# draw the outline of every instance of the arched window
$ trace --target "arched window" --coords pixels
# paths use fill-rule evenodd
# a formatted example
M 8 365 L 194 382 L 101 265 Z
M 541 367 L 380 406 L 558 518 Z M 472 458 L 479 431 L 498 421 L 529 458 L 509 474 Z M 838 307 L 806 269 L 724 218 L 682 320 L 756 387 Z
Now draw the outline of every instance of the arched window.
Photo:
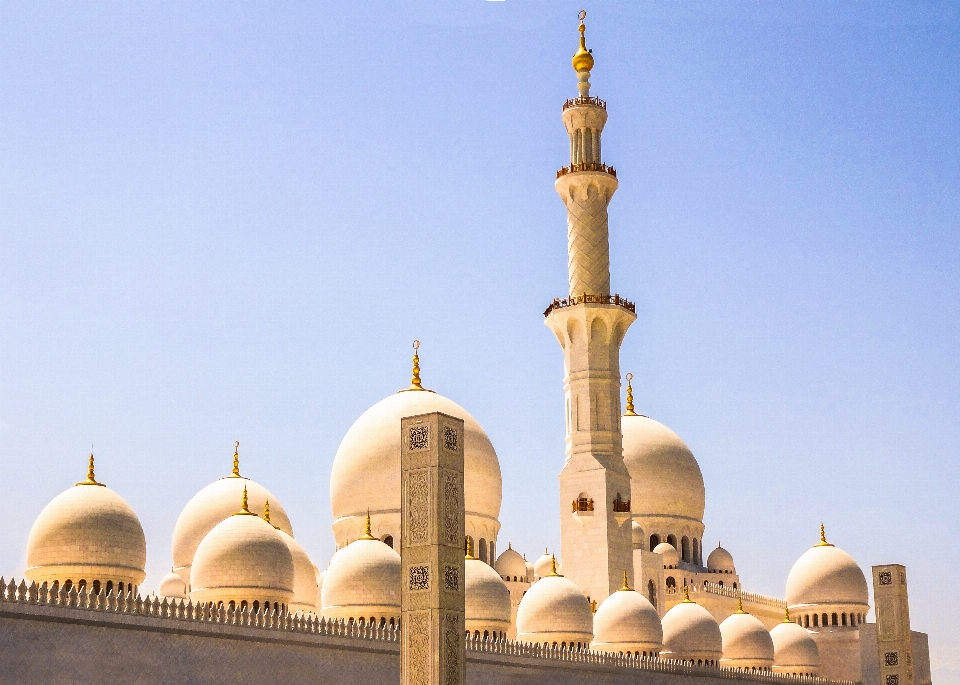
M 484 538 L 480 538 L 478 545 L 478 557 L 481 561 L 486 562 L 488 557 L 487 556 L 487 543 Z
M 692 544 L 693 546 L 693 562 L 699 565 L 702 565 L 700 545 L 698 538 L 693 538 Z
M 670 576 L 666 578 L 666 586 L 667 588 L 676 589 L 676 581 L 674 577 Z
M 657 610 L 657 595 L 656 588 L 652 580 L 648 580 L 648 598 L 651 604 Z
M 827 627 L 829 625 L 828 620 L 828 615 L 825 613 L 822 614 L 822 619 L 821 624 L 823 627 Z
M 733 584 L 733 589 L 737 589 L 738 587 L 738 585 L 735 581 Z
M 676 536 L 671 534 L 667 536 L 667 540 L 666 541 L 676 549 L 677 547 L 677 543 Z
M 814 614 L 813 617 L 813 627 L 818 627 L 818 618 L 819 618 L 817 614 Z
M 109 594 L 113 591 L 113 581 L 107 581 L 106 586 L 106 593 Z
M 120 582 L 118 585 L 118 590 L 120 594 L 123 594 L 124 592 L 124 583 Z
M 833 613 L 831 617 L 831 625 L 833 626 L 837 626 L 838 624 L 838 615 L 837 613 Z
M 63 587 L 65 591 L 70 591 L 73 585 L 73 583 L 71 579 L 67 579 L 64 583 Z
M 684 536 L 681 540 L 681 559 L 686 562 L 691 562 L 690 551 L 690 541 L 688 537 Z
M 650 551 L 653 551 L 656 547 L 656 546 L 660 544 L 661 540 L 660 536 L 656 534 L 650 535 Z
M 79 580 L 77 585 L 78 589 L 78 592 L 81 592 L 85 590 L 87 583 L 88 582 L 84 579 Z
M 394 547 L 394 539 L 392 535 L 387 535 L 383 537 L 383 542 L 387 545 L 392 548 Z
M 258 600 L 254 600 L 252 607 L 253 609 L 253 613 L 259 613 L 260 606 L 260 602 Z
M 495 540 L 490 540 L 488 543 L 488 562 L 492 567 L 496 560 L 495 544 Z
M 724 585 L 724 584 L 722 580 L 719 580 L 717 583 L 717 584 L 719 587 L 723 587 Z
M 841 614 L 841 625 L 843 626 L 847 626 L 847 615 L 848 614 L 845 613 Z
M 804 627 L 809 629 L 810 625 L 810 619 L 809 615 L 805 615 L 803 618 Z
M 99 580 L 94 580 L 92 586 L 92 590 L 94 595 L 99 595 L 100 593 L 101 588 L 101 584 Z

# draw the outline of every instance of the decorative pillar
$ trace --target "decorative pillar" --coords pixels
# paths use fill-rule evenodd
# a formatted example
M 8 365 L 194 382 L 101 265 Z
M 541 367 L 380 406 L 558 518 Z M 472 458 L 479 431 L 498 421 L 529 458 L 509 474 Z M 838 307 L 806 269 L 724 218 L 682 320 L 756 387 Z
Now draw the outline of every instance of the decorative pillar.
M 905 566 L 894 564 L 872 567 L 879 659 L 880 685 L 913 685 L 914 681 L 912 638 L 910 625 Z
M 401 685 L 462 685 L 464 681 L 465 655 L 464 472 L 464 427 L 461 419 L 437 412 L 401 419 L 401 560 L 402 578 L 401 601 Z
M 565 101 L 562 118 L 570 139 L 571 164 L 557 171 L 555 188 L 567 208 L 569 297 L 555 300 L 545 312 L 547 326 L 554 332 L 563 350 L 565 371 L 566 459 L 560 475 L 561 513 L 561 550 L 564 573 L 593 600 L 599 602 L 620 588 L 624 571 L 633 578 L 632 536 L 630 506 L 631 481 L 622 456 L 619 349 L 628 328 L 636 318 L 635 305 L 610 292 L 608 221 L 607 207 L 618 186 L 615 170 L 602 162 L 600 139 L 607 117 L 605 101 L 590 96 L 589 76 L 595 60 L 585 45 L 584 11 L 580 13 L 580 46 L 572 61 L 578 76 L 579 97 Z

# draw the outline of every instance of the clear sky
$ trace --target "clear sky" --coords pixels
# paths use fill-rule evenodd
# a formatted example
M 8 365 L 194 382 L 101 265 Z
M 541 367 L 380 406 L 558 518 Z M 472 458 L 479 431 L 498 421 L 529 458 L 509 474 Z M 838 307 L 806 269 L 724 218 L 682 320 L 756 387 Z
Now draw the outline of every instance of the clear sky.
M 297 537 L 322 567 L 333 552 L 327 476 L 340 439 L 361 411 L 409 382 L 410 341 L 420 338 L 424 384 L 463 404 L 486 428 L 499 454 L 504 480 L 501 539 L 533 557 L 559 543 L 558 473 L 563 461 L 562 356 L 541 312 L 566 287 L 565 214 L 552 180 L 569 153 L 559 107 L 575 93 L 576 4 L 565 0 L 305 2 L 31 2 L 0 1 L 0 471 L 3 475 L 0 574 L 22 576 L 29 525 L 50 498 L 82 478 L 91 443 L 98 456 L 98 475 L 138 511 L 148 540 L 148 590 L 170 568 L 170 535 L 179 510 L 197 490 L 230 471 L 233 440 L 241 440 L 242 471 L 270 488 L 290 513 Z M 696 453 L 707 483 L 706 545 L 724 541 L 749 590 L 782 596 L 789 567 L 817 538 L 818 524 L 862 565 L 902 563 L 908 566 L 913 627 L 930 633 L 935 681 L 960 684 L 958 451 L 960 447 L 960 11 L 955 3 L 634 0 L 588 4 L 588 40 L 596 58 L 592 92 L 610 103 L 603 153 L 622 184 L 611 207 L 613 289 L 637 301 L 638 317 L 622 348 L 622 369 L 634 372 L 637 409 L 676 429 Z

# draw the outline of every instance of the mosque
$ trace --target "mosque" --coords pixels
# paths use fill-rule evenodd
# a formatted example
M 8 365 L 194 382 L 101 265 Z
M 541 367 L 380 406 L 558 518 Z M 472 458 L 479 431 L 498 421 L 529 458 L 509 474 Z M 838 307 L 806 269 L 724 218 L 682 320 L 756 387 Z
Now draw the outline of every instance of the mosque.
M 232 471 L 199 491 L 182 510 L 173 529 L 171 570 L 154 594 L 142 600 L 147 550 L 139 518 L 122 497 L 96 479 L 94 457 L 89 458 L 87 477 L 55 498 L 39 514 L 30 533 L 22 584 L 0 582 L 0 616 L 15 602 L 121 611 L 118 606 L 146 606 L 142 614 L 178 619 L 227 616 L 221 623 L 256 626 L 283 616 L 308 632 L 323 633 L 323 625 L 389 633 L 400 630 L 401 563 L 398 552 L 401 533 L 400 419 L 439 411 L 464 420 L 466 629 L 470 644 L 509 645 L 536 645 L 552 653 L 610 655 L 690 680 L 715 673 L 746 680 L 793 676 L 792 682 L 848 681 L 876 685 L 931 683 L 926 635 L 910 630 L 905 569 L 899 565 L 873 566 L 877 622 L 867 622 L 870 605 L 866 574 L 852 557 L 829 541 L 823 526 L 786 577 L 783 599 L 749 592 L 728 549 L 705 544 L 706 488 L 695 455 L 674 431 L 635 410 L 629 373 L 622 406 L 619 347 L 636 316 L 634 304 L 611 291 L 607 207 L 618 186 L 616 170 L 601 160 L 601 135 L 607 119 L 606 103 L 589 93 L 594 57 L 587 47 L 582 12 L 578 49 L 573 59 L 579 94 L 563 103 L 562 120 L 570 138 L 570 164 L 557 171 L 555 186 L 568 211 L 569 292 L 546 309 L 545 322 L 563 348 L 567 452 L 559 476 L 561 548 L 551 553 L 516 550 L 500 541 L 501 475 L 496 449 L 482 427 L 462 406 L 423 385 L 415 343 L 411 385 L 373 404 L 343 436 L 329 478 L 336 552 L 326 568 L 319 568 L 298 542 L 284 506 L 266 487 L 241 473 L 239 443 L 234 448 Z M 169 631 L 195 636 L 198 630 L 186 623 Z M 93 636 L 97 619 L 78 621 Z M 375 643 L 355 645 L 357 659 Z M 389 669 L 382 682 L 397 680 Z

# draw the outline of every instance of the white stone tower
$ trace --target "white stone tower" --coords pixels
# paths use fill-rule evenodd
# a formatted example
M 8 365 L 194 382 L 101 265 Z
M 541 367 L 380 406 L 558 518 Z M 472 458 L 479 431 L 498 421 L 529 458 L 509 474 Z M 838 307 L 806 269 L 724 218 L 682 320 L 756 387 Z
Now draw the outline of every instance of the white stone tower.
M 610 292 L 608 221 L 607 207 L 618 186 L 615 170 L 601 161 L 601 134 L 607 118 L 605 101 L 590 96 L 589 76 L 595 60 L 585 46 L 584 12 L 580 13 L 580 46 L 572 61 L 578 76 L 579 97 L 565 101 L 562 118 L 570 139 L 571 164 L 558 170 L 555 187 L 568 210 L 569 297 L 555 300 L 546 311 L 546 324 L 555 333 L 564 351 L 566 414 L 566 462 L 560 474 L 561 512 L 561 549 L 564 573 L 597 603 L 619 589 L 624 572 L 633 577 L 629 474 L 622 458 L 619 351 L 625 333 L 636 317 L 634 305 Z

